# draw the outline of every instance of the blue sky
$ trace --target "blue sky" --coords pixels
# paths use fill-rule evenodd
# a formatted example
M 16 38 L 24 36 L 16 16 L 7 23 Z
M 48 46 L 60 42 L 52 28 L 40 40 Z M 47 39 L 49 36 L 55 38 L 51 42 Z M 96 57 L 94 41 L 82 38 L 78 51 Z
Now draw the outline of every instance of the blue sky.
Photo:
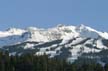
M 27 28 L 25 27 L 33 26 L 45 28 L 56 26 L 58 24 L 75 25 L 85 24 L 86 25 L 94 28 L 98 30 L 104 31 L 108 31 L 107 26 L 108 28 L 108 0 L 0 0 L 0 30 L 2 30 L 6 29 L 10 27 Z

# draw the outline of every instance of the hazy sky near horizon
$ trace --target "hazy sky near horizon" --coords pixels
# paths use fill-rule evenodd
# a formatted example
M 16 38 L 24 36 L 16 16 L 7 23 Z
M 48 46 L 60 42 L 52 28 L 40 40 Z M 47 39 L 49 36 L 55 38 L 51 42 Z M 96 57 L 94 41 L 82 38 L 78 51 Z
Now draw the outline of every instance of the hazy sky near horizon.
M 55 26 L 58 24 L 73 25 L 77 25 L 84 24 L 93 28 L 98 29 L 96 30 L 106 31 L 108 32 L 108 0 L 0 0 L 0 30 L 3 30 L 9 28 L 9 27 L 24 28 L 31 26 L 45 28 L 47 28 Z

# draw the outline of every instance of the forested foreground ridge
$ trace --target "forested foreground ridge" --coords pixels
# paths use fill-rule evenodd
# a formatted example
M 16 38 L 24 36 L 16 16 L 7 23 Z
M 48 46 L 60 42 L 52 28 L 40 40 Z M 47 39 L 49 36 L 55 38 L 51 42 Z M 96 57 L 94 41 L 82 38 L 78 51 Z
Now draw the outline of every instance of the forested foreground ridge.
M 87 63 L 85 62 L 81 64 L 75 63 L 70 63 L 65 60 L 54 58 L 48 58 L 48 56 L 46 55 L 38 56 L 34 56 L 34 55 L 30 53 L 23 55 L 19 56 L 15 55 L 17 56 L 9 56 L 9 53 L 7 52 L 0 52 L 0 71 L 108 71 L 108 64 L 107 64 L 104 66 L 103 66 L 100 64 L 94 63 L 96 62 L 91 63 Z

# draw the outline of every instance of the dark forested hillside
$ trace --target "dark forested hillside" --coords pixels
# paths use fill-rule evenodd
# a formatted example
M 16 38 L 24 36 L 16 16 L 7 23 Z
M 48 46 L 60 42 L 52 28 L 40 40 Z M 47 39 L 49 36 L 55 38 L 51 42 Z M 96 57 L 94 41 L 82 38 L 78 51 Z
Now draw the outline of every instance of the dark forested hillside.
M 19 56 L 15 55 L 17 56 L 9 56 L 9 53 L 7 52 L 0 52 L 0 71 L 108 71 L 108 64 L 107 64 L 104 66 L 101 65 L 94 62 L 92 63 L 85 63 L 85 62 L 80 64 L 78 63 L 72 63 L 66 62 L 66 60 L 59 59 L 55 58 L 48 58 L 48 57 L 47 55 L 39 56 L 35 56 L 32 54 L 27 54 Z

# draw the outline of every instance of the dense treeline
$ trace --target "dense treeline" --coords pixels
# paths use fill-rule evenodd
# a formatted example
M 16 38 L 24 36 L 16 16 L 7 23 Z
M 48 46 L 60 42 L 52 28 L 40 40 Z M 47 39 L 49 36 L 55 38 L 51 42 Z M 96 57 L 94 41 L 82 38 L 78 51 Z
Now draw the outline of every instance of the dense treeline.
M 108 71 L 108 64 L 107 64 L 103 67 L 102 65 L 94 63 L 90 64 L 74 64 L 74 63 L 72 64 L 65 61 L 67 60 L 62 60 L 55 58 L 48 58 L 48 57 L 47 55 L 39 56 L 35 56 L 32 54 L 27 54 L 19 56 L 15 55 L 17 56 L 9 56 L 9 53 L 7 52 L 0 52 L 0 71 Z

